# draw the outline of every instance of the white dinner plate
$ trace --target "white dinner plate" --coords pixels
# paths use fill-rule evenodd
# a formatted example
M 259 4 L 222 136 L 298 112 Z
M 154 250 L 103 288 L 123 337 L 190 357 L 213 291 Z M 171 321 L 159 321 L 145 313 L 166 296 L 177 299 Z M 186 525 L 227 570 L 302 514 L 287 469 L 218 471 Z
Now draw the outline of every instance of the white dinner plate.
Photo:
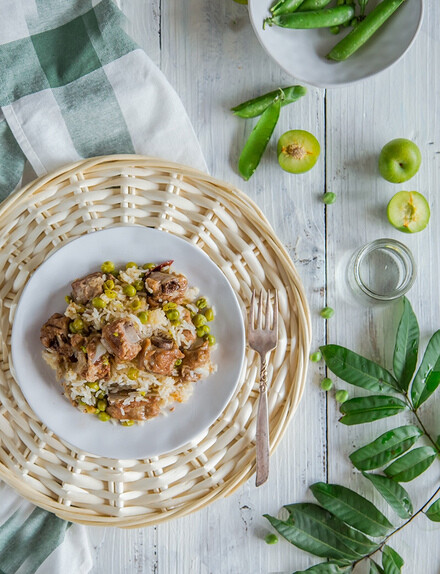
M 35 271 L 23 291 L 16 310 L 12 332 L 12 357 L 16 378 L 29 404 L 41 420 L 60 437 L 77 448 L 96 455 L 120 459 L 152 457 L 173 450 L 193 440 L 216 420 L 229 401 L 237 385 L 244 360 L 245 338 L 242 314 L 235 294 L 223 273 L 201 249 L 186 241 L 166 232 L 138 226 L 121 226 L 84 235 L 62 246 Z M 188 278 L 189 286 L 197 286 L 215 308 L 216 316 L 212 326 L 217 342 L 213 357 L 218 372 L 195 384 L 193 394 L 186 403 L 175 404 L 173 411 L 132 427 L 101 422 L 97 417 L 81 413 L 64 397 L 60 383 L 56 381 L 55 373 L 42 358 L 43 347 L 39 338 L 41 327 L 54 312 L 63 313 L 66 307 L 64 297 L 71 292 L 71 281 L 99 269 L 103 261 L 112 260 L 119 266 L 128 261 L 143 263 L 150 261 L 158 262 L 174 259 L 173 269 L 184 274 Z
M 352 56 L 343 62 L 329 61 L 325 56 L 331 49 L 351 28 L 341 28 L 339 35 L 332 35 L 328 29 L 294 30 L 274 26 L 263 29 L 263 20 L 271 15 L 269 9 L 275 0 L 249 0 L 249 11 L 252 24 L 259 41 L 269 54 L 283 69 L 297 80 L 319 87 L 334 87 L 346 85 L 372 76 L 384 70 L 399 60 L 412 44 L 421 26 L 423 10 L 423 0 L 409 0 L 404 2 L 376 34 Z M 380 0 L 370 0 L 367 6 L 368 13 Z

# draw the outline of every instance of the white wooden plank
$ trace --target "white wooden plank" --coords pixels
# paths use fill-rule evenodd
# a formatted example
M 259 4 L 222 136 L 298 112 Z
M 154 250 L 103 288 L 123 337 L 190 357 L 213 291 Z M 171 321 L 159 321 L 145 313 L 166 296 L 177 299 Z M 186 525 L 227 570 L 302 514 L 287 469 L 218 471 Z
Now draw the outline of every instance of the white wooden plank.
M 329 325 L 329 342 L 345 345 L 391 368 L 395 333 L 402 303 L 361 307 L 344 289 L 344 273 L 348 255 L 359 246 L 378 237 L 392 237 L 406 244 L 413 251 L 418 267 L 418 275 L 415 285 L 408 295 L 420 322 L 423 348 L 429 335 L 439 328 L 438 270 L 439 266 L 438 233 L 436 222 L 439 216 L 437 189 L 439 184 L 438 153 L 440 149 L 438 107 L 435 100 L 440 88 L 438 76 L 440 49 L 438 30 L 440 7 L 437 2 L 428 2 L 422 31 L 413 48 L 394 68 L 375 78 L 353 87 L 329 92 L 327 100 L 327 159 L 329 187 L 338 194 L 338 203 L 328 209 L 328 290 L 330 303 L 337 311 Z M 370 496 L 385 510 L 389 510 L 381 498 L 348 462 L 348 454 L 373 439 L 386 430 L 414 420 L 408 416 L 396 417 L 368 425 L 345 427 L 337 422 L 338 414 L 335 402 L 331 400 L 329 424 L 329 479 L 353 488 Z M 440 549 L 437 543 L 439 527 L 422 516 L 389 541 L 405 558 L 405 572 L 437 573 L 440 560 Z M 394 137 L 404 137 L 414 140 L 422 150 L 423 162 L 420 171 L 413 179 L 402 185 L 389 184 L 378 175 L 377 158 L 382 146 Z M 392 195 L 402 189 L 419 191 L 429 198 L 432 211 L 432 222 L 426 230 L 413 236 L 402 234 L 390 226 L 386 218 L 386 205 Z M 417 508 L 438 485 L 438 466 L 406 486 Z M 426 410 L 428 426 L 434 434 L 438 434 L 431 404 Z M 352 396 L 364 394 L 338 381 L 338 388 L 347 388 Z M 397 525 L 402 521 L 390 510 L 388 516 Z

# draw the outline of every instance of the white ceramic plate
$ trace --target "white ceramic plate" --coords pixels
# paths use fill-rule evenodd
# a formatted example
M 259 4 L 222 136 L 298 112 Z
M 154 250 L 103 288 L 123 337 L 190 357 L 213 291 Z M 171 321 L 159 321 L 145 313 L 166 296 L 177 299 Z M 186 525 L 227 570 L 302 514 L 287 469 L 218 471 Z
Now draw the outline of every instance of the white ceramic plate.
M 326 29 L 304 30 L 292 30 L 274 26 L 262 28 L 263 20 L 270 15 L 269 9 L 275 0 L 249 0 L 249 11 L 252 24 L 259 41 L 269 54 L 283 69 L 297 80 L 319 87 L 334 87 L 346 85 L 372 76 L 384 70 L 399 60 L 412 44 L 421 26 L 423 10 L 423 0 L 406 0 L 375 35 L 361 48 L 344 62 L 334 62 L 326 59 L 326 55 L 331 49 L 352 28 L 342 28 L 342 32 L 335 36 Z M 367 9 L 369 11 L 376 6 L 379 0 L 370 0 Z
M 203 251 L 186 241 L 168 233 L 139 226 L 123 226 L 87 234 L 62 246 L 36 270 L 24 289 L 17 307 L 12 330 L 12 358 L 17 380 L 29 404 L 41 420 L 60 437 L 77 448 L 96 455 L 121 459 L 150 457 L 171 451 L 194 439 L 215 421 L 229 401 L 236 387 L 244 359 L 245 339 L 242 315 L 237 299 L 228 281 L 219 269 Z M 74 279 L 99 269 L 102 261 L 111 260 L 120 265 L 128 261 L 149 262 L 159 262 L 174 259 L 173 269 L 186 275 L 190 286 L 197 286 L 215 307 L 216 313 L 213 330 L 218 343 L 212 359 L 218 366 L 218 371 L 206 379 L 196 383 L 192 397 L 185 404 L 176 404 L 174 411 L 147 421 L 141 426 L 125 427 L 102 422 L 94 416 L 83 414 L 66 399 L 52 369 L 43 360 L 39 335 L 42 324 L 55 312 L 63 313 L 66 306 L 64 296 L 71 292 L 70 284 Z

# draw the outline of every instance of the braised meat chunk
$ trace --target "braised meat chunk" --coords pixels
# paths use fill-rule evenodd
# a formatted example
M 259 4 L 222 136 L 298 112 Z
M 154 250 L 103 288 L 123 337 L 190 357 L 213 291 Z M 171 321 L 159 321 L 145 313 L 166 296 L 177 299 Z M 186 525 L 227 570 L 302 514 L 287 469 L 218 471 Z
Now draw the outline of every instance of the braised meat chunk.
M 210 352 L 208 342 L 206 341 L 200 345 L 191 349 L 184 351 L 184 357 L 181 369 L 181 376 L 183 381 L 188 382 L 193 382 L 199 380 L 202 375 L 196 372 L 196 369 L 206 367 L 210 364 Z
M 103 293 L 104 275 L 100 272 L 96 272 L 76 280 L 71 284 L 72 288 L 72 295 L 73 299 L 76 303 L 84 305 L 94 298 Z
M 157 271 L 149 274 L 145 279 L 145 284 L 147 289 L 150 294 L 150 299 L 156 300 L 160 302 L 165 301 L 181 302 L 184 298 L 188 283 L 187 278 L 180 274 L 164 273 Z
M 84 348 L 79 351 L 77 355 L 78 359 L 78 368 L 81 375 L 87 382 L 94 382 L 103 379 L 107 379 L 110 377 L 111 371 L 109 360 L 105 352 L 105 348 L 102 346 L 100 337 L 96 335 L 92 335 L 86 342 L 85 349 L 86 352 L 84 354 Z
M 176 361 L 185 357 L 173 340 L 157 337 L 153 337 L 150 339 L 146 339 L 143 344 L 141 353 L 138 358 L 140 368 L 156 374 L 168 375 L 172 375 L 174 370 Z
M 44 347 L 52 349 L 63 355 L 68 356 L 73 352 L 68 337 L 70 319 L 67 317 L 58 313 L 54 313 L 42 327 L 40 333 L 40 339 Z
M 145 421 L 158 415 L 160 411 L 160 401 L 159 397 L 153 396 L 142 398 L 137 397 L 126 404 L 124 404 L 127 400 L 129 391 L 123 391 L 119 393 L 110 393 L 108 396 L 108 405 L 106 412 L 112 417 L 119 420 L 130 420 Z
M 141 350 L 140 337 L 133 324 L 129 319 L 118 319 L 106 325 L 102 330 L 102 342 L 108 351 L 117 357 L 121 361 L 129 361 L 135 358 Z

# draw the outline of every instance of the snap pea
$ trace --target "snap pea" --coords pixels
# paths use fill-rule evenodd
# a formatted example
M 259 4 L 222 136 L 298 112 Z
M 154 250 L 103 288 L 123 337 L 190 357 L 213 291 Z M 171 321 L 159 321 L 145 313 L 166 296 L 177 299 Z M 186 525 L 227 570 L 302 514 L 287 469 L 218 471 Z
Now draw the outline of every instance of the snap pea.
M 274 4 L 270 9 L 271 13 L 275 15 L 291 12 L 294 12 L 305 0 L 280 0 Z
M 369 39 L 385 22 L 399 7 L 405 0 L 383 0 L 344 38 L 331 50 L 327 56 L 328 59 L 339 61 L 345 60 L 349 57 L 368 41 Z
M 281 105 L 281 96 L 271 103 L 262 114 L 246 142 L 240 157 L 238 166 L 240 175 L 246 180 L 251 177 L 258 165 L 265 150 L 279 118 Z
M 244 102 L 235 107 L 231 111 L 236 115 L 243 118 L 251 118 L 261 115 L 267 108 L 280 94 L 280 89 L 265 94 L 256 98 Z M 284 94 L 284 98 L 281 103 L 282 107 L 288 104 L 295 102 L 306 94 L 307 90 L 305 87 L 299 85 L 282 88 Z
M 318 10 L 323 8 L 327 6 L 331 1 L 332 0 L 303 0 L 302 4 L 300 6 L 300 11 Z
M 266 19 L 264 23 L 271 26 L 274 25 L 281 27 L 295 29 L 306 29 L 323 28 L 337 26 L 350 21 L 353 17 L 355 12 L 353 6 L 349 5 L 344 5 L 328 9 L 289 13 L 276 16 Z

